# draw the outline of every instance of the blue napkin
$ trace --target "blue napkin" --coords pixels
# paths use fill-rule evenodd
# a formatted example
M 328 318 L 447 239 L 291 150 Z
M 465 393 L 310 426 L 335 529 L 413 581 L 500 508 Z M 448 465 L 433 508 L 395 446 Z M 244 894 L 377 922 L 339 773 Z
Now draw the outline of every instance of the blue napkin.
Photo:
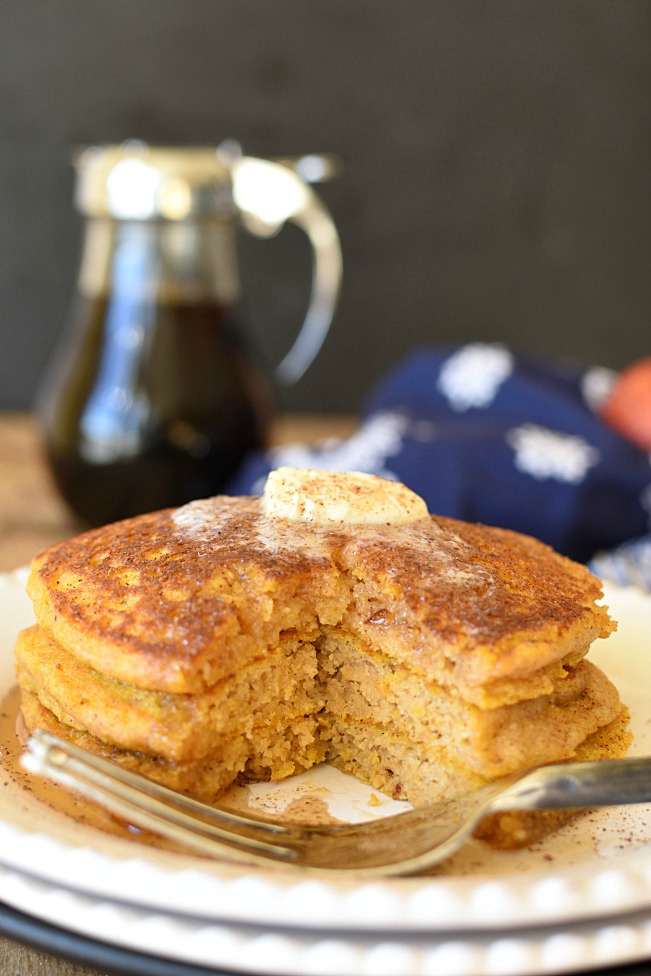
M 583 369 L 528 357 L 499 344 L 475 343 L 451 348 L 427 348 L 415 351 L 380 382 L 363 407 L 359 429 L 349 439 L 324 442 L 315 446 L 299 444 L 281 447 L 250 457 L 228 489 L 231 494 L 259 494 L 270 469 L 283 465 L 341 470 L 359 470 L 402 481 L 424 498 L 433 513 L 510 528 L 535 536 L 574 559 L 587 562 L 597 551 L 610 549 L 649 531 L 651 508 L 651 457 L 600 421 L 597 411 L 616 374 L 598 367 Z

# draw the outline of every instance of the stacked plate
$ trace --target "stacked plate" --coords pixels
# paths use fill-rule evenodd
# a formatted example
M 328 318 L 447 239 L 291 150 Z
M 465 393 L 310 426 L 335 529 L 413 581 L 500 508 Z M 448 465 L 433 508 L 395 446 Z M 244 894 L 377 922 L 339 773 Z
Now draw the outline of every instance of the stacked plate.
M 474 840 L 432 876 L 384 881 L 242 868 L 150 847 L 76 823 L 39 800 L 4 760 L 14 744 L 2 741 L 3 762 L 0 766 L 0 903 L 0 930 L 117 971 L 183 976 L 207 966 L 212 972 L 250 973 L 267 976 L 354 976 L 364 974 L 399 976 L 565 973 L 651 959 L 651 806 L 616 808 L 590 813 L 543 844 L 518 853 L 493 852 Z M 621 624 L 616 635 L 595 645 L 590 655 L 613 679 L 633 713 L 634 754 L 651 754 L 651 716 L 648 700 L 651 672 L 648 636 L 651 631 L 651 599 L 635 588 L 607 587 L 606 601 Z M 326 767 L 284 783 L 250 789 L 248 800 L 255 807 L 278 810 L 293 799 L 315 793 L 337 818 L 357 819 L 390 812 L 393 801 L 371 802 L 371 793 L 354 780 Z M 10 711 L 14 681 L 12 647 L 17 630 L 31 621 L 31 609 L 23 594 L 24 572 L 0 576 L 0 692 L 5 720 Z

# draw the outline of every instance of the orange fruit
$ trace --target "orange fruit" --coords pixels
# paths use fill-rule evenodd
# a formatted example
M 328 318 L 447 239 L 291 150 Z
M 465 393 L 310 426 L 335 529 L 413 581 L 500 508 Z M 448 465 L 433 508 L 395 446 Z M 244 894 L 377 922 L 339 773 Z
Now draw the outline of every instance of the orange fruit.
M 651 452 L 651 356 L 636 361 L 621 372 L 600 410 L 601 419 L 612 428 L 646 451 Z

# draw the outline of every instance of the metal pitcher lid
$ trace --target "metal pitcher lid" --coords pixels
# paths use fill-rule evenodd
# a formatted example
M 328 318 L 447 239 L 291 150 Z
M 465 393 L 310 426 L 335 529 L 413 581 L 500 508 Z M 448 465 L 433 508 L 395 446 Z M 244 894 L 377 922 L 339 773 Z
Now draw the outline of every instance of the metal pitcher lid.
M 156 219 L 179 220 L 201 215 L 232 216 L 235 210 L 233 202 L 231 164 L 236 157 L 237 143 L 227 143 L 211 147 L 175 147 L 151 146 L 142 142 L 132 141 L 117 145 L 84 146 L 74 157 L 76 172 L 75 202 L 80 212 L 89 216 L 139 220 Z

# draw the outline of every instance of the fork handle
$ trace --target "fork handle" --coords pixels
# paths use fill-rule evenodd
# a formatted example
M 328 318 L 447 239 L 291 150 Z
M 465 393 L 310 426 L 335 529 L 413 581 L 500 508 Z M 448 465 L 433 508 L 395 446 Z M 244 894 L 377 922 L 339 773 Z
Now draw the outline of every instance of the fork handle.
M 651 802 L 651 757 L 612 760 L 601 760 L 590 762 L 564 763 L 538 768 L 518 778 L 489 804 L 490 811 L 497 812 L 511 809 L 565 809 L 642 803 Z

